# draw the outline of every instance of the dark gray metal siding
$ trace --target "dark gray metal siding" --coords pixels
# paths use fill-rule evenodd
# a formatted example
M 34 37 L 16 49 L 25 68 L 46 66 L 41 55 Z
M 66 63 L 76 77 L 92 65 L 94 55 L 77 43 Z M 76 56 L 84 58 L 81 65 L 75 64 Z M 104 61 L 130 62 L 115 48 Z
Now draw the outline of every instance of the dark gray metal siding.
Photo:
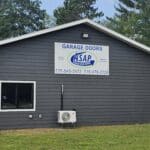
M 0 128 L 23 128 L 46 127 L 53 127 L 57 126 L 56 119 L 57 121 L 57 112 L 60 107 L 60 86 L 62 82 L 65 87 L 64 108 L 68 110 L 75 108 L 77 111 L 78 125 L 118 124 L 127 123 L 134 123 L 138 122 L 142 123 L 146 122 L 150 122 L 150 55 L 137 49 L 131 47 L 126 44 L 97 31 L 85 25 L 81 25 L 45 35 L 6 45 L 0 47 L 0 80 L 18 80 L 37 81 L 37 95 L 36 112 L 0 112 Z M 62 42 L 81 43 L 105 45 L 109 45 L 110 49 L 110 75 L 108 76 L 69 75 L 58 75 L 54 74 L 54 42 Z M 81 39 L 81 32 L 89 33 L 89 39 Z M 39 119 L 37 114 L 42 114 L 44 118 Z M 33 114 L 33 119 L 28 118 L 28 114 Z

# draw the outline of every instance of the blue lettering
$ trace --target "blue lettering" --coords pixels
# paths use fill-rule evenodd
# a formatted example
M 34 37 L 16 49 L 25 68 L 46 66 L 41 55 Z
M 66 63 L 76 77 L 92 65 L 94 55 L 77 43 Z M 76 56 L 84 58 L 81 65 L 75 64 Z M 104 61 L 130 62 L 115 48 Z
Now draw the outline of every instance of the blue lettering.
M 82 61 L 82 55 L 79 55 L 79 60 L 77 61 Z
M 63 43 L 62 46 L 62 48 L 69 49 L 74 49 L 83 50 L 83 45 L 79 44 L 73 44 L 67 43 Z
M 92 56 L 91 58 L 91 55 L 88 55 L 88 61 L 91 60 Z
M 92 61 L 92 56 L 87 54 L 85 53 L 87 52 L 80 52 L 82 53 L 77 53 L 72 56 L 71 58 L 71 62 L 76 65 L 81 66 L 89 66 L 94 65 L 95 61 L 94 58 Z

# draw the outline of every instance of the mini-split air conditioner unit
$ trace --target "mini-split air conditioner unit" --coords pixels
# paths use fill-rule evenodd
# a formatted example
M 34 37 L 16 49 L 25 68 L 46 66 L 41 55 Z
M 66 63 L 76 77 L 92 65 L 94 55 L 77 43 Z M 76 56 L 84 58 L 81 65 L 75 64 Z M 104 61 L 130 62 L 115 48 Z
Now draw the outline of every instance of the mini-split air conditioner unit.
M 72 124 L 76 123 L 77 120 L 76 115 L 76 111 L 74 110 L 64 110 L 63 105 L 64 105 L 63 101 L 64 91 L 64 86 L 62 83 L 61 90 L 61 100 L 60 111 L 59 109 L 57 116 L 58 114 L 57 118 L 58 120 L 56 121 L 60 124 L 68 123 L 72 123 Z
M 73 123 L 71 124 L 76 123 L 77 119 L 76 118 L 76 111 L 67 111 L 61 110 L 59 111 L 58 112 L 58 123 L 64 124 L 65 123 Z

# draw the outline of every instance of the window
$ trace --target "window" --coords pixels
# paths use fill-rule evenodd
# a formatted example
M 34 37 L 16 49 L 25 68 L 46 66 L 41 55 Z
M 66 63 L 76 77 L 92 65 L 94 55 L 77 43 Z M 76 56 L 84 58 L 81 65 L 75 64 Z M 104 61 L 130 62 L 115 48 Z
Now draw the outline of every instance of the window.
M 1 92 L 1 110 L 35 110 L 35 82 L 19 81 L 0 81 Z

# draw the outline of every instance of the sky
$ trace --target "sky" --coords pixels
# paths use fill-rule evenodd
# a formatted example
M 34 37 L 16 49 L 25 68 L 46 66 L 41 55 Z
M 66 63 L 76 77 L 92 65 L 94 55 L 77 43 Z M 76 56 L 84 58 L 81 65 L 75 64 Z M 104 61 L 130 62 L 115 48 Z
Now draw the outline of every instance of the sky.
M 115 11 L 114 6 L 117 5 L 118 0 L 97 0 L 96 7 L 98 7 L 100 11 L 103 11 L 105 16 L 112 17 Z M 46 9 L 46 10 L 49 15 L 53 15 L 53 10 L 60 6 L 62 6 L 63 2 L 63 0 L 41 0 L 42 2 L 42 8 L 45 9 Z

